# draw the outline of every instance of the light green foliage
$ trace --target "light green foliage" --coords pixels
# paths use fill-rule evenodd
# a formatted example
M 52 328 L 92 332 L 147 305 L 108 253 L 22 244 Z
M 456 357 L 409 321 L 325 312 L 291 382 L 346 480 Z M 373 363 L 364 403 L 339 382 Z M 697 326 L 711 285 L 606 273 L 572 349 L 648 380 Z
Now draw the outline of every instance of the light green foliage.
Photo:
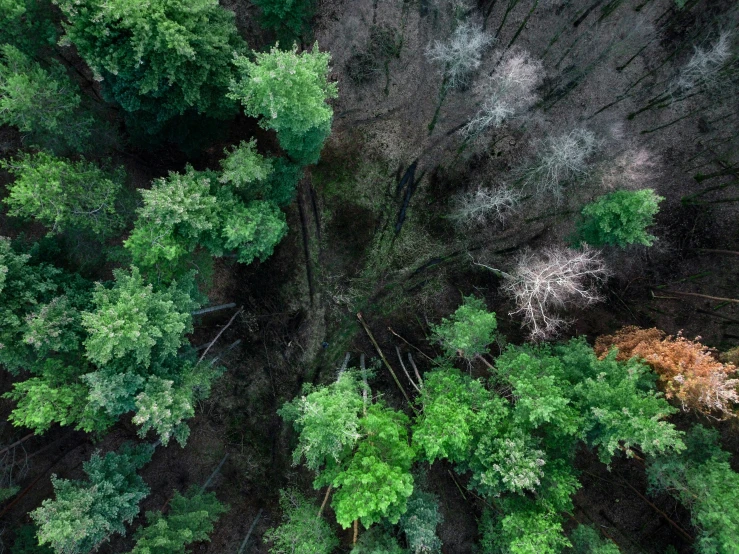
M 293 489 L 280 491 L 280 504 L 282 511 L 282 522 L 278 527 L 267 530 L 263 539 L 273 543 L 269 550 L 270 554 L 330 554 L 338 546 L 339 542 L 328 523 L 324 519 L 316 517 L 319 509 L 317 505 L 307 500 L 297 491 Z
M 56 498 L 45 500 L 40 507 L 29 514 L 39 527 L 38 536 L 39 544 L 49 544 L 57 554 L 86 554 L 108 540 L 113 533 L 125 534 L 125 524 L 132 521 L 139 511 L 138 503 L 148 494 L 149 489 L 136 472 L 152 459 L 153 447 L 146 444 L 134 447 L 124 446 L 119 453 L 110 452 L 103 457 L 96 454 L 82 466 L 89 478 L 85 481 L 71 481 L 51 476 Z
M 308 389 L 305 394 L 284 405 L 278 412 L 287 422 L 291 422 L 299 435 L 298 444 L 293 453 L 293 463 L 298 464 L 304 458 L 307 467 L 314 471 L 335 467 L 351 452 L 360 436 L 359 418 L 363 403 L 358 379 L 354 373 L 344 371 L 337 381 L 328 386 L 314 390 Z
M 405 534 L 410 551 L 414 554 L 431 554 L 441 552 L 442 543 L 436 534 L 436 527 L 442 523 L 443 518 L 439 511 L 439 499 L 434 495 L 416 489 L 408 502 L 407 511 L 400 517 L 400 527 Z
M 576 242 L 598 247 L 606 245 L 615 245 L 623 248 L 632 244 L 651 246 L 656 237 L 646 233 L 646 228 L 652 225 L 654 221 L 654 216 L 659 210 L 659 204 L 664 198 L 657 195 L 650 189 L 635 191 L 620 190 L 603 196 L 582 208 L 582 219 L 578 225 Z
M 196 364 L 185 363 L 176 381 L 153 376 L 149 378 L 142 392 L 136 396 L 134 409 L 136 414 L 131 421 L 140 426 L 139 436 L 143 438 L 149 430 L 154 429 L 166 447 L 173 436 L 183 448 L 190 433 L 189 427 L 183 421 L 195 415 L 195 401 L 209 397 L 212 381 L 221 374 L 222 370 L 207 363 Z
M 239 36 L 234 21 L 234 14 L 220 7 L 217 0 L 173 0 L 142 3 L 137 0 L 91 0 L 81 3 L 75 0 L 55 0 L 67 18 L 66 39 L 75 45 L 80 56 L 87 62 L 109 98 L 120 104 L 125 111 L 137 113 L 137 117 L 151 120 L 150 132 L 155 132 L 162 123 L 189 110 L 221 118 L 228 118 L 235 110 L 225 95 L 232 72 L 232 53 L 242 51 L 245 46 Z
M 306 29 L 309 21 L 315 10 L 316 0 L 254 0 L 254 4 L 261 9 L 261 24 L 264 28 L 276 30 L 279 40 L 288 46 L 293 40 L 297 40 Z
M 607 464 L 617 450 L 628 450 L 633 444 L 647 453 L 659 453 L 683 448 L 680 435 L 673 425 L 663 420 L 675 411 L 654 388 L 654 376 L 648 367 L 635 360 L 616 362 L 614 353 L 599 361 L 592 349 L 582 340 L 574 340 L 556 347 L 511 347 L 496 360 L 496 368 L 501 378 L 511 380 L 514 395 L 521 398 L 526 391 L 535 391 L 534 385 L 543 375 L 548 376 L 549 382 L 543 381 L 543 389 L 547 394 L 538 398 L 536 408 L 524 403 L 522 407 L 531 424 L 538 425 L 553 423 L 566 434 L 581 436 L 590 447 L 597 448 L 602 461 Z M 522 383 L 526 385 L 524 390 L 516 388 Z M 551 400 L 552 406 L 545 405 Z
M 488 352 L 487 346 L 494 341 L 496 335 L 497 321 L 494 313 L 487 311 L 483 300 L 472 296 L 464 297 L 464 302 L 449 319 L 443 318 L 441 324 L 432 327 L 433 338 L 441 343 L 447 356 L 461 356 L 469 360 L 477 356 Z
M 620 550 L 616 544 L 609 540 L 603 539 L 597 531 L 591 527 L 586 525 L 578 525 L 571 534 L 570 538 L 572 545 L 572 550 L 573 554 L 619 554 Z
M 169 504 L 169 511 L 165 516 L 160 512 L 146 512 L 147 525 L 138 529 L 135 535 L 136 543 L 130 554 L 185 554 L 186 546 L 194 542 L 206 541 L 220 515 L 226 512 L 229 508 L 218 501 L 214 493 L 203 494 L 198 488 L 191 488 L 184 497 L 177 491 Z
M 506 508 L 498 518 L 489 511 L 485 512 L 482 524 L 482 554 L 558 554 L 570 544 L 563 532 L 559 516 L 553 513 L 538 509 L 534 502 L 519 496 L 506 504 Z
M 93 295 L 94 310 L 82 313 L 82 322 L 89 335 L 84 342 L 88 359 L 102 366 L 113 360 L 123 359 L 146 366 L 175 354 L 185 340 L 185 334 L 191 330 L 192 322 L 190 311 L 198 307 L 187 293 L 173 284 L 166 290 L 155 291 L 152 285 L 145 283 L 138 269 L 134 266 L 129 274 L 121 270 L 114 271 L 115 283 L 110 290 L 98 282 Z
M 473 380 L 454 368 L 441 368 L 426 374 L 421 396 L 423 412 L 416 420 L 413 431 L 413 444 L 430 464 L 439 458 L 458 463 L 467 460 L 470 456 L 474 445 L 486 428 L 493 427 L 506 415 L 505 401 L 488 392 L 479 380 Z
M 281 146 L 294 161 L 303 164 L 315 163 L 318 159 L 324 141 L 330 132 L 333 111 L 325 100 L 337 97 L 336 84 L 327 82 L 330 54 L 319 52 L 317 43 L 312 50 L 299 54 L 295 51 L 283 51 L 273 48 L 269 53 L 256 53 L 256 59 L 253 63 L 247 56 L 237 56 L 235 63 L 239 71 L 239 79 L 231 82 L 229 97 L 242 103 L 248 116 L 261 117 L 262 128 L 275 130 Z
M 0 123 L 17 127 L 29 143 L 61 152 L 70 151 L 81 152 L 87 148 L 93 122 L 93 118 L 82 111 L 80 107 L 81 101 L 78 88 L 58 62 L 52 59 L 49 68 L 45 69 L 38 63 L 13 46 L 5 44 L 0 49 L 3 58 L 0 62 Z
M 50 233 L 59 233 L 66 230 L 83 230 L 102 238 L 112 236 L 122 228 L 123 220 L 116 212 L 116 201 L 120 196 L 125 176 L 122 168 L 109 172 L 103 170 L 94 164 L 83 160 L 75 162 L 41 152 L 10 161 L 3 161 L 0 166 L 10 171 L 17 178 L 9 187 L 9 195 L 4 201 L 9 207 L 9 215 L 25 218 L 33 218 L 50 228 Z
M 253 138 L 250 142 L 243 141 L 230 151 L 225 151 L 226 156 L 221 162 L 222 172 L 218 180 L 222 183 L 228 183 L 236 190 L 245 189 L 256 192 L 259 186 L 263 184 L 272 172 L 272 163 L 256 152 L 256 142 Z
M 395 524 L 407 509 L 407 500 L 413 491 L 413 478 L 410 471 L 414 458 L 414 450 L 408 445 L 407 417 L 403 414 L 377 404 L 367 407 L 367 414 L 360 421 L 360 431 L 363 437 L 347 466 L 330 480 L 336 490 L 332 502 L 337 521 L 342 527 L 347 528 L 357 519 L 367 528 L 384 518 Z M 318 477 L 326 485 L 329 479 Z
M 546 453 L 540 449 L 537 440 L 516 430 L 502 436 L 497 436 L 493 433 L 487 434 L 481 439 L 469 464 L 472 474 L 470 485 L 483 494 L 489 496 L 497 496 L 504 492 L 522 493 L 526 491 L 534 491 L 540 484 L 546 462 Z
M 197 172 L 188 165 L 185 174 L 170 173 L 167 178 L 155 181 L 151 189 L 142 193 L 144 204 L 139 210 L 134 229 L 124 245 L 131 251 L 135 263 L 143 267 L 156 267 L 169 277 L 175 276 L 178 262 L 201 245 L 212 254 L 219 256 L 228 251 L 236 250 L 240 262 L 249 263 L 256 258 L 266 259 L 287 231 L 285 216 L 273 203 L 261 199 L 245 202 L 225 185 L 220 185 L 214 172 Z M 247 147 L 242 146 L 224 162 L 226 170 L 223 175 L 234 188 L 249 188 L 247 179 L 252 176 L 260 178 L 268 169 L 268 163 Z M 229 160 L 249 158 L 254 164 L 243 172 Z
M 357 543 L 352 549 L 350 554 L 405 554 L 407 551 L 400 547 L 397 540 L 386 531 L 382 526 L 376 525 L 363 534 L 361 534 Z
M 718 444 L 718 433 L 714 430 L 695 425 L 686 437 L 686 450 L 678 456 L 660 456 L 650 461 L 647 470 L 651 488 L 656 491 L 668 492 L 690 509 L 694 527 L 700 531 L 695 546 L 697 552 L 701 554 L 736 554 L 736 538 L 739 534 L 739 499 L 735 493 L 739 488 L 739 474 L 732 470 L 729 464 L 730 454 L 722 450 Z
M 50 547 L 43 545 L 39 545 L 36 537 L 37 529 L 35 525 L 24 525 L 16 531 L 14 541 L 10 549 L 10 554 L 54 554 L 54 552 Z

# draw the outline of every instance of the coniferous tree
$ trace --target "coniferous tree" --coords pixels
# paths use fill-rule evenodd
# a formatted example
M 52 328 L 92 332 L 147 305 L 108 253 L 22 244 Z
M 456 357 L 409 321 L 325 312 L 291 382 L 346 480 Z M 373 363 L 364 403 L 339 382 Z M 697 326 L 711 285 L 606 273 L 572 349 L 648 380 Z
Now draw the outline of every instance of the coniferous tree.
M 82 4 L 74 0 L 55 0 L 65 17 L 65 40 L 73 44 L 101 83 L 106 96 L 148 126 L 148 131 L 153 134 L 167 121 L 188 111 L 225 119 L 234 113 L 234 106 L 224 94 L 231 78 L 233 53 L 243 51 L 245 46 L 236 29 L 233 13 L 219 6 L 217 0 L 179 0 L 143 3 L 132 0 L 92 0 Z
M 9 187 L 10 194 L 4 201 L 9 207 L 8 213 L 14 216 L 35 219 L 49 228 L 51 233 L 58 233 L 68 230 L 82 230 L 101 238 L 108 238 L 122 229 L 123 219 L 116 211 L 116 204 L 121 194 L 125 174 L 122 168 L 108 172 L 85 160 L 75 162 L 42 152 L 23 156 L 14 160 L 0 162 L 0 166 L 10 171 L 17 178 Z
M 60 153 L 86 151 L 89 146 L 89 140 L 95 119 L 81 107 L 81 99 L 78 88 L 59 63 L 52 59 L 47 69 L 17 48 L 9 44 L 5 44 L 0 49 L 0 122 L 17 127 L 29 144 L 43 147 Z
M 305 165 L 317 162 L 324 142 L 330 133 L 333 111 L 326 101 L 337 96 L 337 85 L 327 82 L 330 54 L 319 52 L 317 42 L 311 51 L 305 51 L 299 54 L 295 51 L 282 51 L 275 48 L 266 53 L 257 53 L 255 62 L 245 56 L 236 57 L 235 63 L 239 72 L 239 78 L 231 82 L 229 97 L 240 102 L 248 116 L 260 117 L 261 126 L 275 131 L 281 146 L 293 161 Z
M 330 554 L 338 546 L 339 542 L 325 519 L 317 518 L 318 508 L 315 504 L 309 501 L 296 490 L 292 489 L 280 490 L 280 505 L 282 513 L 282 521 L 280 525 L 274 528 L 268 529 L 264 536 L 265 540 L 272 543 L 269 550 L 270 554 Z
M 185 554 L 188 545 L 194 542 L 206 541 L 220 515 L 227 511 L 228 507 L 219 502 L 214 493 L 201 493 L 197 488 L 193 488 L 183 496 L 177 491 L 169 504 L 169 512 L 165 515 L 160 512 L 146 512 L 147 525 L 138 529 L 135 534 L 136 544 L 129 554 Z
M 126 445 L 118 453 L 110 452 L 103 457 L 96 453 L 82 465 L 88 477 L 85 481 L 71 481 L 51 476 L 56 498 L 46 500 L 30 515 L 38 526 L 38 537 L 40 545 L 49 544 L 57 554 L 85 554 L 97 548 L 114 534 L 125 534 L 125 524 L 131 522 L 139 512 L 139 502 L 148 495 L 149 489 L 136 472 L 150 461 L 154 448 L 148 445 L 130 446 Z

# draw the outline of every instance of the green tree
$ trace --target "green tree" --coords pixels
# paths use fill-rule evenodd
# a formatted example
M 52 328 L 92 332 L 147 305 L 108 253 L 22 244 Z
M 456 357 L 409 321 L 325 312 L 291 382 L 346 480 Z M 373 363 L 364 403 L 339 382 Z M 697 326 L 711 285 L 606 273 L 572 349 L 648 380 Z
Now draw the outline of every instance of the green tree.
M 146 512 L 147 525 L 139 528 L 134 535 L 136 543 L 130 554 L 185 554 L 187 545 L 195 542 L 206 541 L 220 515 L 227 511 L 228 507 L 219 502 L 214 493 L 201 493 L 198 488 L 192 488 L 184 496 L 176 492 L 169 505 L 169 511 L 166 516 L 159 512 Z
M 217 0 L 174 0 L 142 3 L 135 0 L 90 0 L 81 4 L 75 0 L 54 0 L 66 18 L 66 40 L 75 45 L 80 55 L 89 65 L 107 97 L 121 105 L 124 110 L 150 122 L 150 132 L 156 132 L 163 123 L 188 111 L 225 119 L 234 113 L 234 106 L 225 96 L 232 73 L 233 53 L 243 51 L 245 46 L 236 29 L 233 13 L 219 6 Z
M 322 518 L 317 518 L 318 508 L 315 504 L 309 501 L 295 489 L 280 490 L 280 505 L 282 512 L 282 522 L 279 526 L 267 530 L 264 536 L 264 540 L 273 543 L 269 550 L 270 554 L 330 554 L 338 546 L 339 542 L 328 523 Z
M 730 454 L 718 446 L 718 431 L 695 425 L 686 436 L 686 450 L 679 455 L 668 455 L 658 456 L 649 461 L 647 471 L 651 490 L 670 493 L 690 510 L 693 524 L 699 532 L 695 547 L 699 554 L 731 554 L 736 552 L 736 538 L 739 534 L 739 500 L 735 492 L 739 486 L 739 473 L 733 471 L 729 463 Z
M 381 526 L 375 525 L 366 532 L 362 534 L 356 544 L 351 550 L 351 554 L 405 554 L 408 552 L 399 545 L 397 539 L 390 534 Z
M 620 554 L 618 546 L 609 540 L 603 539 L 597 531 L 591 527 L 586 525 L 578 525 L 572 532 L 570 538 L 573 549 L 573 554 Z
M 433 339 L 441 343 L 447 356 L 461 356 L 469 360 L 488 352 L 487 346 L 495 340 L 497 325 L 496 314 L 487 311 L 484 301 L 473 296 L 463 298 L 463 303 L 449 319 L 443 318 L 441 324 L 432 326 Z
M 254 0 L 254 4 L 261 8 L 261 25 L 265 28 L 275 30 L 280 41 L 288 45 L 299 38 L 307 28 L 309 21 L 315 12 L 316 0 Z
M 50 0 L 0 0 L 0 34 L 3 38 L 3 42 L 15 46 L 28 55 L 33 55 L 45 47 L 53 46 L 57 41 L 56 19 Z
M 179 288 L 175 282 L 167 289 L 156 292 L 151 284 L 146 284 L 137 268 L 133 267 L 129 273 L 119 270 L 114 271 L 115 281 L 110 289 L 97 282 L 92 299 L 95 310 L 82 313 L 82 323 L 89 334 L 84 342 L 88 358 L 95 363 L 102 366 L 112 361 L 121 359 L 148 367 L 153 362 L 161 361 L 175 354 L 185 341 L 185 334 L 192 330 L 192 317 L 189 313 L 198 306 L 186 291 Z
M 87 150 L 94 118 L 81 108 L 81 99 L 78 88 L 60 64 L 52 59 L 47 70 L 11 44 L 5 44 L 0 49 L 2 56 L 0 63 L 0 123 L 15 126 L 24 135 L 26 142 L 59 152 L 81 152 Z
M 400 527 L 406 536 L 410 552 L 414 554 L 429 554 L 440 553 L 442 544 L 436 533 L 436 527 L 443 522 L 443 518 L 439 511 L 439 500 L 435 495 L 415 489 L 408 502 L 408 510 L 400 517 Z
M 319 51 L 316 43 L 312 51 L 306 51 L 299 54 L 295 51 L 283 51 L 273 48 L 269 53 L 257 53 L 255 62 L 245 56 L 237 56 L 235 61 L 240 77 L 231 81 L 229 97 L 240 102 L 244 107 L 246 114 L 255 117 L 261 117 L 260 123 L 263 128 L 275 130 L 280 144 L 291 159 L 300 164 L 312 164 L 318 160 L 323 143 L 330 133 L 333 111 L 325 101 L 338 96 L 336 84 L 327 82 L 330 55 Z
M 96 549 L 116 533 L 125 534 L 125 524 L 131 522 L 139 511 L 138 503 L 149 494 L 149 489 L 136 472 L 150 461 L 154 448 L 148 445 L 131 446 L 125 445 L 119 453 L 111 452 L 102 457 L 95 453 L 91 459 L 83 464 L 83 468 L 88 477 L 86 481 L 71 481 L 51 476 L 56 498 L 45 500 L 42 505 L 31 513 L 31 517 L 38 526 L 38 537 L 40 545 L 49 544 L 57 554 L 85 554 Z
M 500 517 L 496 517 L 487 509 L 484 515 L 482 525 L 482 540 L 481 544 L 483 554 L 558 554 L 571 544 L 564 535 L 560 519 L 557 515 L 538 507 L 531 501 L 519 496 L 512 502 L 508 502 L 505 510 Z
M 142 192 L 144 202 L 138 213 L 138 217 L 133 230 L 125 245 L 131 252 L 135 263 L 143 267 L 157 268 L 163 277 L 170 278 L 182 272 L 182 262 L 201 245 L 216 257 L 235 250 L 240 263 L 250 263 L 256 258 L 263 260 L 271 255 L 275 246 L 287 232 L 285 216 L 272 201 L 248 198 L 253 192 L 250 180 L 266 179 L 270 165 L 247 146 L 242 145 L 224 162 L 225 170 L 221 177 L 226 183 L 221 185 L 215 172 L 197 172 L 188 165 L 185 174 L 170 173 L 167 178 L 155 181 L 151 189 Z M 238 166 L 239 162 L 254 162 L 243 167 Z M 239 189 L 245 190 L 242 197 Z
M 116 202 L 120 197 L 125 177 L 122 167 L 108 172 L 85 160 L 75 162 L 40 152 L 23 156 L 15 160 L 0 162 L 0 166 L 10 171 L 17 178 L 9 187 L 9 196 L 3 200 L 9 206 L 8 215 L 35 219 L 49 228 L 51 233 L 58 233 L 68 230 L 83 230 L 102 238 L 111 237 L 122 229 L 123 219 L 116 211 Z
M 585 243 L 591 246 L 599 247 L 606 245 L 614 245 L 622 248 L 632 244 L 641 244 L 650 247 L 656 238 L 647 233 L 646 229 L 654 223 L 654 217 L 659 210 L 659 204 L 664 198 L 657 195 L 650 189 L 635 191 L 620 190 L 610 193 L 585 206 L 582 211 L 582 218 L 578 225 L 575 241 L 578 244 Z
M 24 525 L 16 531 L 14 541 L 10 549 L 11 554 L 54 554 L 54 550 L 47 546 L 38 544 L 37 533 L 37 529 L 35 525 Z

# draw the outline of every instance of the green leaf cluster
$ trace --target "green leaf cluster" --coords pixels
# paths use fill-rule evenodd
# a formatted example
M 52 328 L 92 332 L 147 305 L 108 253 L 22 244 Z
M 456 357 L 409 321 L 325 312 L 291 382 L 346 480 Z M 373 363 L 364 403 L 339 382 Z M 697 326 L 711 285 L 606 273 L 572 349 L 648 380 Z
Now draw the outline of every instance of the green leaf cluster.
M 441 323 L 432 327 L 432 339 L 441 343 L 446 355 L 452 357 L 458 355 L 469 360 L 488 352 L 487 346 L 494 341 L 496 336 L 497 322 L 495 313 L 487 311 L 484 300 L 469 295 L 449 319 L 443 318 Z
M 57 61 L 52 59 L 47 69 L 14 46 L 5 43 L 0 49 L 0 123 L 15 126 L 24 136 L 27 143 L 61 153 L 70 152 L 82 152 L 88 149 L 94 118 L 82 108 L 78 87 L 67 74 L 65 70 Z
M 231 81 L 229 97 L 242 103 L 247 116 L 261 117 L 260 124 L 263 128 L 276 131 L 280 145 L 292 161 L 304 165 L 315 163 L 318 159 L 324 142 L 330 132 L 333 110 L 325 101 L 337 96 L 337 86 L 327 81 L 330 55 L 319 51 L 316 43 L 312 51 L 305 51 L 299 54 L 295 51 L 283 51 L 273 47 L 268 53 L 255 53 L 255 62 L 245 56 L 236 56 L 235 61 L 239 78 Z
M 443 522 L 443 518 L 439 511 L 439 500 L 435 495 L 416 489 L 408 501 L 407 510 L 400 518 L 400 527 L 405 533 L 410 552 L 414 554 L 433 554 L 441 552 L 442 543 L 436 533 L 436 527 Z
M 572 545 L 573 554 L 620 554 L 618 546 L 609 540 L 603 539 L 597 531 L 591 527 L 586 525 L 578 525 L 572 532 L 570 538 Z
M 177 491 L 169 504 L 169 512 L 165 515 L 160 512 L 146 512 L 147 525 L 139 528 L 135 534 L 136 544 L 129 554 L 185 554 L 187 545 L 195 542 L 206 541 L 220 515 L 228 511 L 228 507 L 219 502 L 214 493 L 203 493 L 197 487 L 189 490 L 185 496 Z
M 408 552 L 399 545 L 397 539 L 390 534 L 381 526 L 374 526 L 362 535 L 352 549 L 350 554 L 405 554 Z
M 646 229 L 654 223 L 654 216 L 659 212 L 659 204 L 664 198 L 657 195 L 650 188 L 636 191 L 630 191 L 622 190 L 604 195 L 583 208 L 575 239 L 575 244 L 586 244 L 597 247 L 608 245 L 614 245 L 622 248 L 632 244 L 651 246 L 654 241 L 655 237 L 647 233 Z
M 4 43 L 14 46 L 26 54 L 33 56 L 43 49 L 53 46 L 57 41 L 57 18 L 52 7 L 50 0 L 0 0 L 0 34 Z
M 0 166 L 16 177 L 15 181 L 9 185 L 9 195 L 4 199 L 9 215 L 37 220 L 50 229 L 50 233 L 58 233 L 69 230 L 81 230 L 100 238 L 108 238 L 120 231 L 124 222 L 115 207 L 122 191 L 125 175 L 122 168 L 106 171 L 83 159 L 75 162 L 43 152 L 28 154 L 14 160 L 2 160 Z
M 660 492 L 667 492 L 676 498 L 691 511 L 693 526 L 700 531 L 695 547 L 699 554 L 728 554 L 736 552 L 736 538 L 739 534 L 739 500 L 735 492 L 739 489 L 739 473 L 733 471 L 729 463 L 730 454 L 718 447 L 718 432 L 696 424 L 686 436 L 686 450 L 677 456 L 658 456 L 649 461 L 647 471 L 651 489 Z
M 100 81 L 106 97 L 117 103 L 127 112 L 135 114 L 137 119 L 150 121 L 150 132 L 154 133 L 167 121 L 188 111 L 220 118 L 230 117 L 234 112 L 234 106 L 225 95 L 233 70 L 233 54 L 244 50 L 245 46 L 236 29 L 233 13 L 219 6 L 217 0 L 173 0 L 142 3 L 136 0 L 89 0 L 82 3 L 75 0 L 54 0 L 66 18 L 64 41 L 72 43 Z
M 317 518 L 318 506 L 308 500 L 295 489 L 280 490 L 280 505 L 282 512 L 282 522 L 279 526 L 267 530 L 263 539 L 273 543 L 269 550 L 270 554 L 330 554 L 338 546 L 339 542 L 324 518 Z
M 406 509 L 406 503 L 413 491 L 413 477 L 410 472 L 416 451 L 409 445 L 407 416 L 378 403 L 366 405 L 361 394 L 362 386 L 354 372 L 346 371 L 341 374 L 335 383 L 315 390 L 308 389 L 307 394 L 285 405 L 280 412 L 283 419 L 292 423 L 299 434 L 298 445 L 294 453 L 295 464 L 305 457 L 309 468 L 317 472 L 315 487 L 330 485 L 335 489 L 332 502 L 338 523 L 347 529 L 358 518 L 366 528 L 384 518 L 395 524 Z
M 181 265 L 199 246 L 205 248 L 215 257 L 235 250 L 239 263 L 250 263 L 255 259 L 265 260 L 272 253 L 275 246 L 287 232 L 285 217 L 273 200 L 268 197 L 269 187 L 260 190 L 259 183 L 266 181 L 271 172 L 271 163 L 255 153 L 253 143 L 243 143 L 231 152 L 223 163 L 225 171 L 219 175 L 209 171 L 199 172 L 188 166 L 184 174 L 172 173 L 166 178 L 156 180 L 150 190 L 142 191 L 143 205 L 138 211 L 138 217 L 133 230 L 125 244 L 131 253 L 135 264 L 147 268 L 156 268 L 162 277 L 169 279 L 183 272 Z
M 88 477 L 86 481 L 73 481 L 51 477 L 56 498 L 45 500 L 42 505 L 30 514 L 38 528 L 39 545 L 49 544 L 58 554 L 85 554 L 97 548 L 114 534 L 125 534 L 125 524 L 130 523 L 139 511 L 138 503 L 150 493 L 148 487 L 136 472 L 150 461 L 154 448 L 148 445 L 131 446 L 125 445 L 119 453 L 111 452 L 102 457 L 96 454 L 82 466 Z

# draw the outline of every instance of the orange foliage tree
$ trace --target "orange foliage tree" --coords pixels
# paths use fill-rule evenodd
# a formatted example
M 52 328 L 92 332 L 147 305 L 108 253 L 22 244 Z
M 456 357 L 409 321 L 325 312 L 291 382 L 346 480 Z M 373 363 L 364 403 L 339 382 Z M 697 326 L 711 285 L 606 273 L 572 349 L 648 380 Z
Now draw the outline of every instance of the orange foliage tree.
M 696 340 L 692 341 L 680 336 L 668 336 L 657 328 L 645 329 L 634 326 L 627 326 L 612 335 L 601 336 L 595 341 L 595 352 L 603 358 L 613 347 L 618 349 L 617 360 L 625 360 L 635 357 L 640 358 L 657 373 L 664 387 L 666 397 L 678 400 L 685 411 L 693 410 L 709 416 L 722 418 L 737 417 L 733 406 L 739 402 L 737 391 L 739 379 L 731 378 L 737 370 L 736 366 L 728 363 L 724 364 L 717 360 L 709 349 Z

